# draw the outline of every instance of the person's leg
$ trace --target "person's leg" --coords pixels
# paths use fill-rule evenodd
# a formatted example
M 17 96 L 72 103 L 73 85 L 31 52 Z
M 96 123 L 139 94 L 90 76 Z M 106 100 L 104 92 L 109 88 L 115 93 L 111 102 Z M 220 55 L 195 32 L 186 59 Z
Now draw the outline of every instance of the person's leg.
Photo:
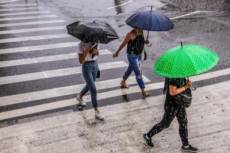
M 81 100 L 85 94 L 89 91 L 89 89 L 87 85 L 85 85 L 80 92 L 79 97 Z
M 86 105 L 86 104 L 83 100 L 83 96 L 87 93 L 89 89 L 87 85 L 86 84 L 82 90 L 81 90 L 80 94 L 76 96 L 76 98 L 79 103 L 78 105 L 85 107 Z
M 93 64 L 92 69 L 92 86 L 91 88 L 93 89 L 91 89 L 93 93 L 94 94 L 91 94 L 92 101 L 95 112 L 95 118 L 99 120 L 102 120 L 103 122 L 104 118 L 100 115 L 100 112 L 98 108 L 97 99 L 97 91 L 95 83 L 98 69 L 98 65 L 96 60 Z
M 183 145 L 185 146 L 189 144 L 188 139 L 188 133 L 187 122 L 188 124 L 187 117 L 185 107 L 180 107 L 178 110 L 178 111 L 176 115 L 179 125 L 179 132 L 181 140 Z
M 176 115 L 179 125 L 179 132 L 182 143 L 182 145 L 181 149 L 185 151 L 193 152 L 197 152 L 198 150 L 198 148 L 191 146 L 188 141 L 188 131 L 187 124 L 188 124 L 186 112 L 186 108 L 184 107 L 180 107 Z
M 131 55 L 127 55 L 127 58 L 129 62 L 128 68 L 127 69 L 123 76 L 123 80 L 121 82 L 121 87 L 124 88 L 128 88 L 128 87 L 126 83 L 126 81 L 132 72 L 133 70 L 133 66 L 132 68 L 131 61 L 132 59 Z
M 79 94 L 80 95 L 76 95 L 76 98 L 78 102 L 79 100 L 79 105 L 86 106 L 86 103 L 84 103 L 83 98 L 83 97 L 89 90 L 88 85 L 87 87 L 87 83 L 82 89 Z M 85 80 L 85 76 L 86 78 L 88 74 L 87 75 L 88 71 L 88 69 L 86 65 L 83 64 L 82 67 L 82 73 Z
M 140 59 L 141 61 L 141 56 L 139 56 L 137 55 L 133 57 L 131 65 L 132 65 L 136 78 L 138 84 L 142 92 L 142 94 L 145 98 L 146 97 L 150 95 L 145 91 L 145 86 L 142 76 L 141 65 L 140 61 L 141 63 Z
M 91 98 L 92 103 L 94 108 L 97 107 L 97 94 L 95 82 L 94 76 L 95 74 L 94 70 L 95 72 L 95 66 L 94 62 L 90 62 L 89 64 L 88 62 L 86 67 L 85 65 L 85 73 L 83 73 L 84 77 L 85 80 L 88 88 L 90 92 Z
M 143 135 L 145 140 L 148 145 L 153 147 L 153 144 L 151 138 L 156 134 L 160 132 L 164 129 L 169 127 L 172 121 L 176 115 L 177 111 L 178 111 L 178 107 L 177 107 L 169 102 L 168 103 L 166 98 L 165 105 L 165 112 L 162 120 L 157 124 L 152 127 L 149 131 L 149 132 Z
M 177 108 L 172 105 L 168 106 L 164 106 L 167 107 L 167 110 L 166 110 L 162 119 L 159 123 L 153 126 L 147 134 L 150 138 L 151 137 L 160 132 L 164 129 L 169 127 L 172 121 L 175 117 L 176 116 Z

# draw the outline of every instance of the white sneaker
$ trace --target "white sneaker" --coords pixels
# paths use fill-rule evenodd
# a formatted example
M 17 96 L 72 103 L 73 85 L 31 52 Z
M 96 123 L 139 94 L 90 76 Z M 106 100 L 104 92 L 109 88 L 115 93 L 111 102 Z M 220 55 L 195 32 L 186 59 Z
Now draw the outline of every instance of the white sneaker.
M 77 104 L 85 107 L 86 105 L 86 103 L 82 100 L 84 99 L 80 98 L 80 96 L 77 96 L 76 99 L 79 103 Z
M 104 119 L 99 112 L 95 112 L 95 119 L 102 121 L 104 121 Z

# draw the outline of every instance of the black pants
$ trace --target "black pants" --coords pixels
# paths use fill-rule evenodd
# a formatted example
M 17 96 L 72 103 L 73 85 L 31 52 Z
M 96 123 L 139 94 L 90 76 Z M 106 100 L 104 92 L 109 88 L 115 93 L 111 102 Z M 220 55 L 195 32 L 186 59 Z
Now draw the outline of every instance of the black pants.
M 186 111 L 185 107 L 177 105 L 173 100 L 174 99 L 170 98 L 167 96 L 164 107 L 165 111 L 163 118 L 158 124 L 154 125 L 152 129 L 147 133 L 149 137 L 151 137 L 160 132 L 164 129 L 169 127 L 171 123 L 175 117 L 175 115 L 177 119 L 179 124 L 179 132 L 181 140 L 183 145 L 188 145 L 188 135 L 187 122 L 187 118 Z

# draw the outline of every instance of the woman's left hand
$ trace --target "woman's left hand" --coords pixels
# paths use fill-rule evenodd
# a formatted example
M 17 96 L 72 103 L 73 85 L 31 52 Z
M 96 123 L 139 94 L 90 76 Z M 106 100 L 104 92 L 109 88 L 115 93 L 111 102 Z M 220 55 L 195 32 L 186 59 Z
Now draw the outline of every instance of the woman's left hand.
M 118 56 L 118 54 L 120 53 L 116 52 L 113 54 L 113 58 L 119 57 Z
M 185 86 L 186 88 L 190 88 L 192 85 L 192 83 L 189 79 L 187 83 Z

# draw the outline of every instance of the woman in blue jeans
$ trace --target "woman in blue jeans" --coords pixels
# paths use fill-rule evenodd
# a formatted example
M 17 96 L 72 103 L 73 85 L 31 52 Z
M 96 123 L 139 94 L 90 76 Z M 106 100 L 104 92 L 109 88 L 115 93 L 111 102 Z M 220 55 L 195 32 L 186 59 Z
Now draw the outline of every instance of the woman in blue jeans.
M 125 73 L 121 82 L 121 87 L 124 88 L 128 88 L 126 81 L 132 72 L 134 71 L 136 78 L 138 84 L 141 90 L 143 97 L 146 97 L 150 95 L 145 91 L 145 85 L 142 77 L 141 64 L 141 56 L 144 49 L 145 42 L 146 43 L 148 43 L 148 41 L 145 41 L 143 33 L 144 32 L 140 29 L 136 28 L 132 30 L 126 35 L 126 36 L 124 40 L 118 49 L 113 55 L 113 57 L 118 57 L 120 51 L 127 45 L 127 56 L 129 64 L 129 65 Z
M 82 65 L 82 73 L 85 80 L 86 84 L 77 97 L 77 99 L 79 102 L 78 106 L 79 105 L 83 107 L 86 106 L 86 105 L 83 100 L 83 96 L 89 91 L 90 91 L 92 104 L 95 111 L 95 118 L 100 120 L 104 120 L 100 113 L 98 109 L 97 98 L 97 91 L 95 83 L 96 78 L 98 70 L 98 68 L 97 59 L 99 54 L 96 43 L 88 43 L 80 42 L 79 47 L 79 51 L 78 53 L 79 57 L 79 61 Z

